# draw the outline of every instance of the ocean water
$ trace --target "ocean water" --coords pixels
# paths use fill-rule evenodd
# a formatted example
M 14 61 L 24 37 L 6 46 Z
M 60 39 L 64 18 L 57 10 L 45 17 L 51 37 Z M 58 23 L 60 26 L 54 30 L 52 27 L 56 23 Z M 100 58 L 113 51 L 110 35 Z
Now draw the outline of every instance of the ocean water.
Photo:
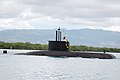
M 62 58 L 54 57 L 40 56 L 16 55 L 12 55 L 15 53 L 27 52 L 30 50 L 7 50 L 8 52 L 8 54 L 2 54 L 3 49 L 0 49 L 0 80 L 120 80 L 120 53 L 115 53 L 114 55 L 118 58 L 114 59 L 101 59 L 79 58 L 81 57 L 75 58 Z M 112 54 L 114 53 L 109 53 Z

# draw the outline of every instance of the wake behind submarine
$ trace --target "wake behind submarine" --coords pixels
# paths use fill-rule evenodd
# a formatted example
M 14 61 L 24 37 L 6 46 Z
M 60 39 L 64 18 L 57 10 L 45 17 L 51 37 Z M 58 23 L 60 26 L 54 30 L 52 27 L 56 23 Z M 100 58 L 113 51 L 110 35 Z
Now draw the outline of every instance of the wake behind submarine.
M 30 55 L 41 56 L 45 56 L 60 57 L 77 57 L 88 58 L 92 58 L 107 59 L 113 59 L 117 57 L 113 56 L 115 55 L 102 53 L 92 52 L 78 51 L 69 51 L 70 43 L 67 39 L 66 41 L 66 37 L 64 35 L 63 40 L 60 39 L 62 38 L 61 35 L 62 34 L 61 31 L 60 27 L 57 31 L 56 29 L 56 36 L 55 41 L 49 41 L 48 48 L 48 50 L 37 51 L 24 53 L 17 53 L 14 55 Z

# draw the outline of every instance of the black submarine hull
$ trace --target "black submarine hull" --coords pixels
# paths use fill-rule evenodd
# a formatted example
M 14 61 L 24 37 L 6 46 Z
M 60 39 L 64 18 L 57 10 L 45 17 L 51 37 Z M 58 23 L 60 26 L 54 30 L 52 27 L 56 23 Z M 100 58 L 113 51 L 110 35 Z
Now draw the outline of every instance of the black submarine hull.
M 29 55 L 42 56 L 46 56 L 59 57 L 76 57 L 89 58 L 93 58 L 106 59 L 113 59 L 117 57 L 113 56 L 115 55 L 109 54 L 104 53 L 106 54 L 103 53 L 91 52 L 85 52 L 75 51 L 71 52 L 73 51 L 69 52 L 71 51 L 35 51 L 33 52 L 21 53 L 17 53 L 14 55 Z

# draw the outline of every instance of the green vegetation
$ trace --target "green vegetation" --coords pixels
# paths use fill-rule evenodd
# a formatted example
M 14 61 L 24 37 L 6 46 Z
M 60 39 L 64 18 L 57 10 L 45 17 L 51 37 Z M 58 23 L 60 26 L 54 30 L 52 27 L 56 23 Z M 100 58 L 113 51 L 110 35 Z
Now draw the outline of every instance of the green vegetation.
M 32 50 L 47 50 L 48 48 L 48 46 L 47 45 L 39 44 L 34 44 L 27 42 L 23 43 L 23 42 L 9 43 L 10 42 L 0 42 L 0 49 L 12 49 L 10 48 L 15 49 L 19 49 Z
M 47 50 L 48 49 L 48 45 L 42 44 L 35 44 L 27 42 L 24 43 L 24 42 L 8 43 L 10 42 L 0 42 L 0 49 L 12 49 L 10 48 L 15 49 L 19 49 L 32 50 Z M 120 53 L 120 48 L 110 48 L 102 47 L 104 48 L 98 47 L 90 47 L 82 45 L 80 46 L 70 46 L 70 51 L 89 51 L 102 52 L 116 52 Z
M 120 48 L 114 48 L 100 47 L 90 47 L 82 45 L 80 46 L 70 46 L 70 51 L 89 51 L 102 52 L 116 52 L 120 53 Z

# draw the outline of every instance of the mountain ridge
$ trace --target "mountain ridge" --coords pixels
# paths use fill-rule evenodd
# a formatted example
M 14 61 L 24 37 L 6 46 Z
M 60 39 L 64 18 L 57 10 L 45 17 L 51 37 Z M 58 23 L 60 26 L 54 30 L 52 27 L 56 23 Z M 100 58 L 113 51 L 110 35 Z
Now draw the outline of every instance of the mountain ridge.
M 107 31 L 99 29 L 91 29 L 85 28 L 87 29 L 78 29 L 80 30 L 76 29 L 72 30 L 62 29 L 63 34 L 66 34 L 67 35 L 67 39 L 70 41 L 71 45 L 85 45 L 90 46 L 107 47 L 120 47 L 120 32 L 111 31 Z M 55 40 L 55 33 L 56 29 L 46 29 L 48 30 L 44 29 L 20 29 L 22 30 L 16 29 L 12 29 L 10 30 L 4 30 L 0 31 L 0 41 L 9 42 L 27 42 L 36 43 L 47 44 L 48 42 L 48 40 Z

